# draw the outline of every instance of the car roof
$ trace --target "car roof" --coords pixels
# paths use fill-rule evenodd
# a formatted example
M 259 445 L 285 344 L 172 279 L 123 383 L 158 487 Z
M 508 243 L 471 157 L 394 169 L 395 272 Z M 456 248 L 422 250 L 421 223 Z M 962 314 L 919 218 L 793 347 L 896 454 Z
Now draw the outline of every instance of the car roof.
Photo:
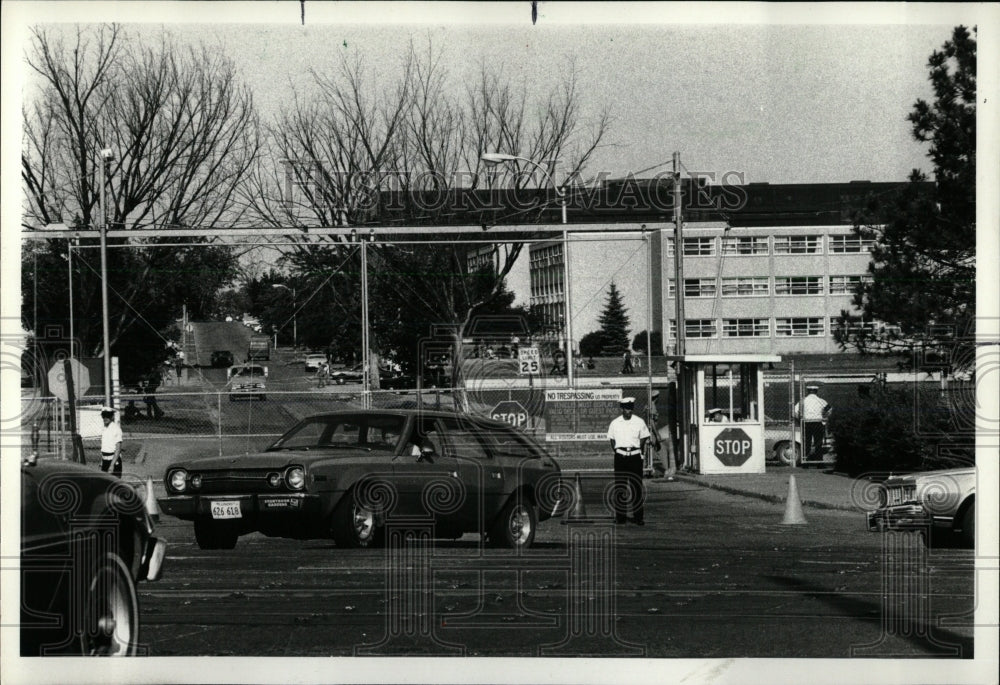
M 386 415 L 405 416 L 422 416 L 432 418 L 458 418 L 491 427 L 514 430 L 510 424 L 483 416 L 455 411 L 399 408 L 388 408 L 386 409 L 358 409 L 354 410 L 348 409 L 331 412 L 325 412 L 304 417 L 308 419 L 319 418 L 332 418 L 340 416 L 382 416 Z

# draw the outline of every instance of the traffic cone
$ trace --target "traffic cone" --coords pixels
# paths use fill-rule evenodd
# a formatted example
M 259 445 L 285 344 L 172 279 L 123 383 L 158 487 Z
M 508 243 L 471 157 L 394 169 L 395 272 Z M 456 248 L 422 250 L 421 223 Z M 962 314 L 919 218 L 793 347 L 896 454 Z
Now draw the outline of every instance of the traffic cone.
M 784 525 L 804 525 L 807 523 L 803 511 L 797 488 L 796 480 L 794 475 L 790 475 L 789 480 L 789 487 L 784 517 L 781 523 Z
M 145 508 L 146 512 L 153 521 L 158 523 L 160 519 L 160 509 L 156 500 L 153 488 L 153 481 L 151 476 L 147 478 L 145 498 Z
M 574 485 L 574 500 L 573 505 L 567 517 L 561 522 L 564 524 L 583 521 L 588 519 L 583 500 L 580 474 L 576 473 Z

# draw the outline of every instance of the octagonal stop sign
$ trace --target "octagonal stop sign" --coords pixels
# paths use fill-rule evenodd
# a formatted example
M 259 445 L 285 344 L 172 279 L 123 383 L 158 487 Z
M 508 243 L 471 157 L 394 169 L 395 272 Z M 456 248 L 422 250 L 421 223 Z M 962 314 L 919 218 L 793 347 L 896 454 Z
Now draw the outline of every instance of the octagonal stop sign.
M 741 466 L 752 456 L 752 442 L 748 434 L 740 428 L 726 428 L 716 436 L 714 443 L 714 456 L 722 463 L 727 466 Z
M 493 419 L 505 422 L 517 428 L 526 428 L 528 425 L 528 412 L 519 402 L 510 400 L 499 402 L 493 409 L 490 414 Z
M 66 360 L 58 360 L 52 366 L 47 375 L 50 392 L 56 397 L 67 402 L 69 398 L 66 372 Z M 71 368 L 75 399 L 81 398 L 90 386 L 90 377 L 88 369 L 76 359 L 69 359 L 69 364 Z

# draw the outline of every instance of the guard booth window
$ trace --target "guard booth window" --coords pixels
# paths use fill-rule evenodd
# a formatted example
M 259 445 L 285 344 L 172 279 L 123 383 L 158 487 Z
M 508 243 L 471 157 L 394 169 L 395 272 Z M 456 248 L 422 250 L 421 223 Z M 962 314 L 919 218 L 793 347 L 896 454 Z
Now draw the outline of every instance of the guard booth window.
M 712 364 L 705 369 L 704 384 L 705 420 L 709 422 L 742 423 L 760 423 L 757 377 L 752 364 Z

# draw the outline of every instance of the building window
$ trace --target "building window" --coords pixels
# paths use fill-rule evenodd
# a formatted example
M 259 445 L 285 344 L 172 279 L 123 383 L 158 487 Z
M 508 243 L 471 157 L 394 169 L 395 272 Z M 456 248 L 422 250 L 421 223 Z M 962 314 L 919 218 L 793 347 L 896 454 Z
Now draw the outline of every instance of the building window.
M 738 277 L 736 278 L 722 278 L 722 297 L 744 297 L 769 296 L 769 279 L 766 277 Z
M 711 319 L 685 319 L 685 338 L 717 338 L 717 333 L 715 320 Z
M 700 237 L 698 238 L 684 238 L 683 243 L 685 256 L 715 256 L 715 237 Z
M 703 278 L 699 279 L 684 279 L 684 296 L 693 298 L 706 297 L 715 297 L 716 293 L 716 280 L 713 278 Z
M 723 319 L 722 335 L 726 338 L 757 337 L 769 337 L 770 333 L 769 320 L 765 318 L 743 318 L 739 319 Z
M 793 318 L 777 318 L 775 324 L 775 335 L 779 337 L 797 337 L 820 336 L 825 334 L 823 318 L 819 317 L 797 317 Z
M 820 295 L 823 291 L 822 277 L 816 276 L 796 276 L 792 277 L 775 277 L 775 295 Z
M 858 253 L 870 251 L 874 245 L 874 241 L 870 239 L 863 239 L 859 237 L 848 235 L 842 235 L 838 236 L 829 236 L 829 245 L 830 253 L 834 254 L 853 253 Z
M 671 278 L 667 282 L 667 297 L 676 297 L 676 280 Z
M 774 254 L 817 254 L 822 252 L 821 245 L 821 236 L 817 235 L 810 235 L 806 236 L 774 236 Z
M 859 283 L 866 282 L 871 282 L 871 277 L 866 275 L 851 275 L 849 276 L 830 276 L 829 290 L 829 294 L 836 295 L 853 294 Z
M 669 237 L 666 241 L 666 253 L 668 257 L 673 257 L 675 253 L 674 244 L 674 239 Z
M 672 320 L 668 320 L 668 330 L 667 339 L 669 340 L 676 341 L 677 335 L 677 331 L 676 320 L 670 319 Z
M 724 237 L 722 240 L 722 255 L 766 255 L 769 253 L 767 237 Z

